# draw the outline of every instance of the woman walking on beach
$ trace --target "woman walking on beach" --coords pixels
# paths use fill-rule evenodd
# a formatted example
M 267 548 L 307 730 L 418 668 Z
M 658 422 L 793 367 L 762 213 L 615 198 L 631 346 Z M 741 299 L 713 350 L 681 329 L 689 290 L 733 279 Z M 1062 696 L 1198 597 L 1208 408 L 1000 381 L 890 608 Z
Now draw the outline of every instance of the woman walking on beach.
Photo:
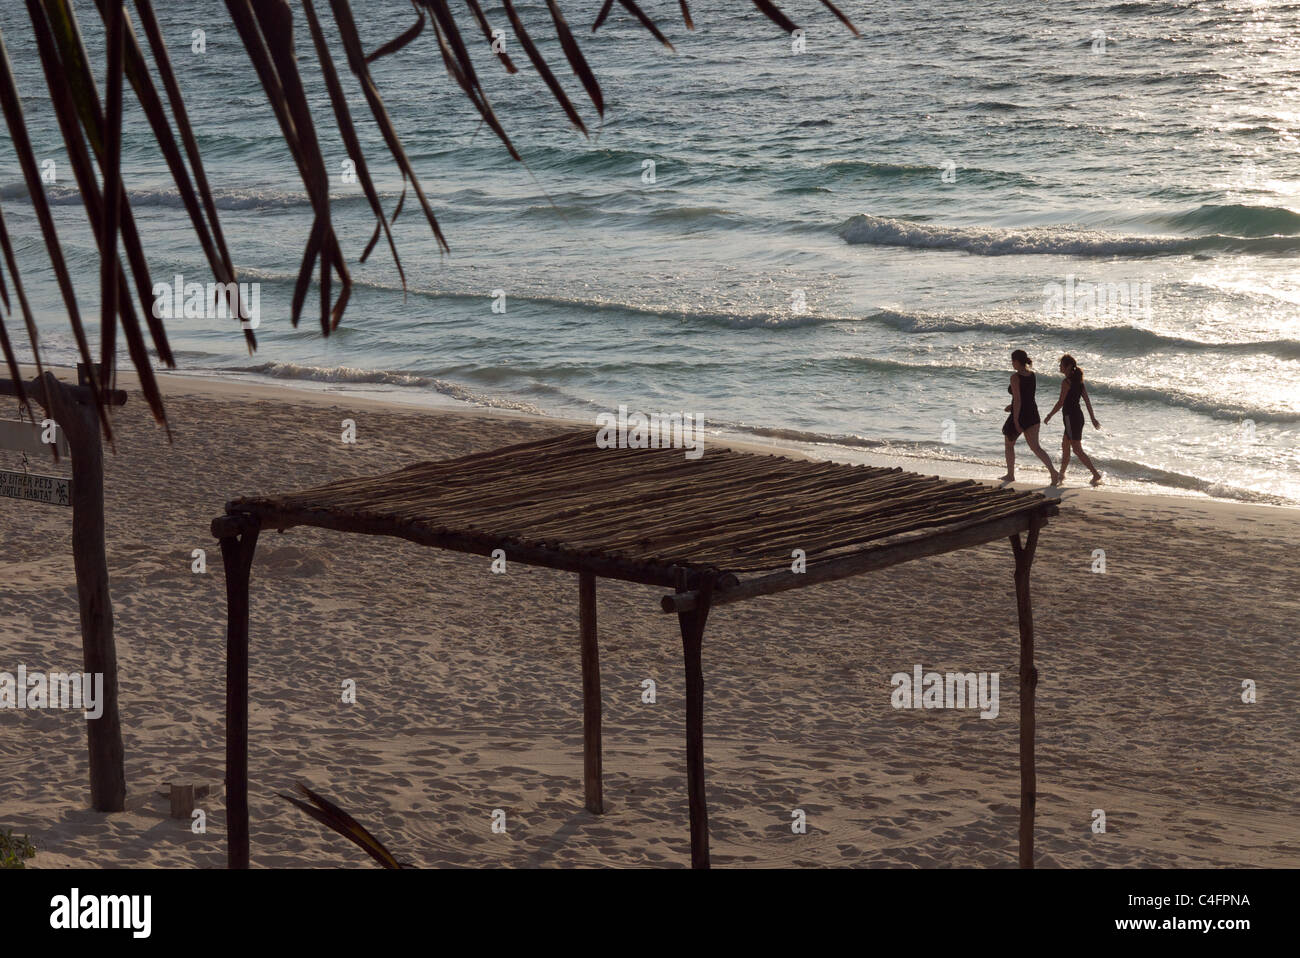
M 1102 476 L 1082 449 L 1081 443 L 1084 418 L 1079 404 L 1081 397 L 1087 407 L 1094 429 L 1100 429 L 1084 384 L 1083 372 L 1071 355 L 1066 354 L 1061 357 L 1059 367 L 1063 377 L 1059 400 L 1044 421 L 1049 422 L 1053 415 L 1063 407 L 1064 435 L 1062 443 L 1062 456 L 1059 477 L 1063 481 L 1070 458 L 1071 448 L 1079 459 L 1093 474 L 1091 484 L 1095 486 L 1102 482 Z
M 1016 349 L 1011 357 L 1014 370 L 1007 390 L 1012 395 L 1012 403 L 1005 408 L 1010 414 L 1002 429 L 1004 435 L 1007 472 L 1001 481 L 1010 482 L 1015 480 L 1015 443 L 1018 437 L 1023 434 L 1032 452 L 1046 465 L 1052 478 L 1052 485 L 1059 483 L 1059 477 L 1049 457 L 1039 444 L 1038 438 L 1041 422 L 1035 399 L 1036 379 L 1032 368 L 1032 361 L 1024 350 Z

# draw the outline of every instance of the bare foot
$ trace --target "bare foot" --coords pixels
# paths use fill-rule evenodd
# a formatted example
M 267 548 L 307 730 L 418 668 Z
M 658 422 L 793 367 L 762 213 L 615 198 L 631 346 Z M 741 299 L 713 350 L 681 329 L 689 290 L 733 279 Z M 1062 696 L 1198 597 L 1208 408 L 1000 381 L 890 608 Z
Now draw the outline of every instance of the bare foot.
M 1052 477 L 1050 485 L 1054 487 L 1059 485 L 1063 479 L 1063 475 L 1053 470 L 1051 473 Z
M 1093 478 L 1091 480 L 1091 485 L 1095 487 L 1099 485 L 1103 482 L 1103 475 L 1099 472 L 1094 474 Z
M 1015 478 L 1013 474 L 1007 474 L 1000 478 L 1000 482 L 1007 483 L 1014 482 Z

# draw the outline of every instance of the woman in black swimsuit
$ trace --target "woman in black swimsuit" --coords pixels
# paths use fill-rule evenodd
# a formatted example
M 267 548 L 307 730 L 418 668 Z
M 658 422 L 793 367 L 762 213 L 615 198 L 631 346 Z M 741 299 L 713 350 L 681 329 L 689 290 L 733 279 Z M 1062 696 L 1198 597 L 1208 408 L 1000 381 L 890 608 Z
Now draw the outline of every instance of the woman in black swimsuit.
M 1102 482 L 1102 475 L 1083 451 L 1081 443 L 1084 418 L 1079 404 L 1081 397 L 1087 406 L 1094 429 L 1100 429 L 1100 425 L 1095 416 L 1084 383 L 1083 372 L 1071 355 L 1067 354 L 1062 356 L 1059 367 L 1064 377 L 1058 402 L 1044 421 L 1049 422 L 1053 415 L 1064 406 L 1063 417 L 1065 428 L 1062 446 L 1062 456 L 1060 476 L 1063 481 L 1070 458 L 1071 448 L 1079 459 L 1094 474 L 1090 484 L 1096 486 Z
M 1018 349 L 1012 353 L 1013 372 L 1008 389 L 1012 396 L 1012 403 L 1005 408 L 1010 414 L 1002 430 L 1004 435 L 1007 473 L 1001 480 L 1008 483 L 1015 480 L 1015 440 L 1023 434 L 1032 452 L 1046 465 L 1052 478 L 1052 485 L 1059 483 L 1059 477 L 1048 456 L 1039 444 L 1038 438 L 1041 422 L 1035 399 L 1036 378 L 1032 370 L 1032 361 L 1024 350 Z

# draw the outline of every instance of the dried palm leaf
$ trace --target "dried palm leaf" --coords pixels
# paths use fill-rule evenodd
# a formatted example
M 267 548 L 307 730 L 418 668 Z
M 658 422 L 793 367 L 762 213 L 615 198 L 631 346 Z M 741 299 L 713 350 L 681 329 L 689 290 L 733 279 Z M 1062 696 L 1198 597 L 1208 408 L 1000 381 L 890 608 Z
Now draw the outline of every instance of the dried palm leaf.
M 0 104 L 80 357 L 87 367 L 104 434 L 113 439 L 102 396 L 114 379 L 118 336 L 122 336 L 155 418 L 167 424 L 144 332 L 162 363 L 174 366 L 163 320 L 155 314 L 148 266 L 121 171 L 125 83 L 141 106 L 213 275 L 225 290 L 238 289 L 236 273 L 196 139 L 151 0 L 135 0 L 135 8 L 153 60 L 147 63 L 122 0 L 94 0 L 104 26 L 105 64 L 103 103 L 93 75 L 71 0 L 24 0 L 56 117 L 100 255 L 101 365 L 94 362 L 39 172 L 4 40 L 0 33 Z M 337 127 L 377 224 L 361 255 L 364 263 L 383 234 L 405 291 L 406 279 L 390 227 L 402 210 L 408 188 L 414 192 L 441 251 L 450 249 L 370 73 L 370 63 L 416 46 L 429 19 L 446 71 L 515 159 L 520 160 L 478 77 L 462 29 L 447 0 L 411 0 L 417 21 L 366 55 L 349 0 L 327 0 L 350 69 L 402 179 L 401 193 L 391 216 L 386 218 L 326 39 L 324 25 L 311 0 L 300 0 Z M 248 55 L 302 179 L 314 213 L 292 299 L 291 319 L 296 326 L 314 275 L 319 283 L 322 334 L 337 328 L 351 295 L 351 277 L 331 220 L 327 171 L 294 45 L 294 15 L 287 0 L 226 0 L 226 9 Z M 503 11 L 535 71 L 571 124 L 585 134 L 588 129 L 512 2 L 503 0 Z M 576 41 L 557 0 L 545 0 L 561 53 L 601 118 L 606 107 L 599 82 Z M 38 337 L 1 216 L 0 238 L 38 371 L 42 373 Z M 509 74 L 520 72 L 495 37 L 479 0 L 465 0 L 469 16 Z M 0 351 L 12 377 L 19 378 L 6 320 L 14 313 L 0 270 Z M 635 0 L 618 2 L 664 47 L 673 45 Z M 770 0 L 751 0 L 762 14 L 788 32 L 797 28 Z M 856 35 L 858 31 L 832 0 L 820 2 Z M 604 0 L 592 31 L 607 19 L 615 0 Z M 687 0 L 678 0 L 685 27 L 695 29 Z M 250 352 L 257 346 L 251 327 L 243 325 Z M 166 93 L 166 108 L 154 84 L 153 70 Z M 234 316 L 246 315 L 235 294 Z
M 338 806 L 300 782 L 295 787 L 309 800 L 311 804 L 289 795 L 278 793 L 280 797 L 296 806 L 318 821 L 360 847 L 384 867 L 390 869 L 409 868 L 413 866 L 398 861 L 372 834 Z
M 0 32 L 0 108 L 3 112 L 33 207 L 69 319 L 69 323 L 82 361 L 90 371 L 92 387 L 98 396 L 98 379 L 94 373 L 89 346 L 67 266 L 57 234 L 20 103 L 7 49 Z M 101 403 L 100 420 L 106 437 L 112 438 L 111 426 Z M 30 326 L 28 332 L 34 350 L 36 345 L 35 327 Z

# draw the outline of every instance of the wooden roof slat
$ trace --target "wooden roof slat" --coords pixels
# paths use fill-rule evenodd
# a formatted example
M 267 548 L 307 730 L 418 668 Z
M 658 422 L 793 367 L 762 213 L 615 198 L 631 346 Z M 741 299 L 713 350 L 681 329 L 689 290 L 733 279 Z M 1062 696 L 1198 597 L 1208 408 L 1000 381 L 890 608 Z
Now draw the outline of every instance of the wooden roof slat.
M 439 484 L 437 504 L 440 512 L 460 506 L 472 507 L 476 511 L 495 516 L 499 513 L 498 502 L 508 502 L 517 507 L 524 507 L 567 490 L 589 496 L 593 484 L 630 478 L 622 461 L 637 454 L 638 450 L 607 450 L 598 463 L 601 469 L 587 468 L 576 476 L 571 461 L 564 459 L 547 462 L 530 471 L 528 484 L 522 488 L 516 477 L 471 473 L 456 477 L 457 492 Z M 342 484 L 333 484 L 281 499 L 311 500 L 328 503 L 335 507 L 346 508 L 373 498 L 376 490 L 385 488 L 383 483 L 369 478 L 347 488 Z M 418 475 L 402 475 L 384 494 L 385 511 L 400 510 L 405 506 L 427 503 L 434 488 L 432 484 L 433 474 L 424 480 Z M 738 459 L 728 462 L 729 467 L 750 470 L 756 469 L 755 464 Z M 401 495 L 411 489 L 412 495 Z
M 492 496 L 490 488 L 451 499 L 439 496 L 438 509 L 442 515 L 455 508 L 460 521 L 472 526 L 489 519 L 498 524 L 508 524 L 517 516 L 531 516 L 530 526 L 535 530 L 542 520 L 536 509 L 538 502 L 550 499 L 552 505 L 569 506 L 559 510 L 563 515 L 575 510 L 589 510 L 593 491 L 589 474 L 574 482 L 571 469 L 564 483 L 545 483 L 539 488 L 531 481 L 522 493 L 517 482 L 500 482 L 504 490 L 499 496 Z M 634 482 L 639 492 L 614 502 L 602 496 L 602 514 L 609 522 L 618 522 L 621 509 L 638 514 L 644 513 L 644 496 L 657 488 L 647 484 L 643 489 L 638 476 L 668 474 L 662 489 L 672 488 L 668 483 L 694 475 L 689 461 L 685 468 L 675 462 L 668 468 L 638 474 L 630 478 L 624 475 L 624 484 L 607 483 L 610 488 L 620 488 L 629 481 Z M 721 468 L 713 467 L 710 471 L 720 483 L 733 483 L 751 474 L 762 475 L 765 464 L 737 460 L 728 462 Z M 386 511 L 402 512 L 414 501 L 406 497 L 389 497 L 385 502 Z M 349 501 L 331 495 L 330 503 L 338 507 Z M 511 502 L 512 509 L 502 510 L 501 502 Z M 562 494 L 568 494 L 566 499 L 557 498 Z
M 878 467 L 856 466 L 708 448 L 700 459 L 687 459 L 683 449 L 599 449 L 591 429 L 448 460 L 420 463 L 379 476 L 342 480 L 286 495 L 240 499 L 227 505 L 232 514 L 253 513 L 264 526 L 314 525 L 333 529 L 403 537 L 425 544 L 482 553 L 501 546 L 533 563 L 564 568 L 600 568 L 603 574 L 645 582 L 671 582 L 673 568 L 752 573 L 779 572 L 789 566 L 791 549 L 804 549 L 810 565 L 874 547 L 877 541 L 1001 522 L 1018 515 L 1053 515 L 1057 507 L 1040 495 Z
M 884 538 L 915 528 L 963 523 L 969 518 L 993 511 L 1000 512 L 1003 503 L 995 499 L 971 496 L 964 501 L 967 505 L 980 504 L 975 509 L 951 503 L 947 511 L 937 512 L 917 498 L 897 511 L 890 510 L 887 514 L 877 509 L 871 518 L 855 525 L 856 532 L 851 536 L 839 529 L 823 529 L 820 534 L 794 543 L 810 557 L 823 551 L 834 544 L 860 542 Z M 1013 512 L 1020 508 L 1011 502 Z
M 803 549 L 809 563 L 828 558 L 825 554 L 833 548 L 838 551 L 880 540 L 888 539 L 907 532 L 938 527 L 965 526 L 1009 517 L 1023 510 L 1017 505 L 1009 503 L 1004 505 L 992 505 L 976 510 L 946 514 L 941 517 L 922 517 L 924 513 L 918 510 L 890 522 L 862 528 L 853 533 L 828 535 L 798 547 Z M 769 555 L 749 553 L 734 558 L 727 567 L 735 572 L 769 569 L 781 562 L 790 565 L 790 550 L 774 551 Z M 705 565 L 717 562 L 719 556 L 734 555 L 724 548 L 717 548 L 710 551 L 701 549 L 696 555 L 696 560 Z
M 716 484 L 733 489 L 735 483 L 764 475 L 756 464 L 740 460 L 729 460 L 723 464 L 704 470 L 692 468 L 695 464 L 689 461 L 646 471 L 633 476 L 622 475 L 620 482 L 608 482 L 600 488 L 588 477 L 559 486 L 546 487 L 552 498 L 560 493 L 566 493 L 565 498 L 554 498 L 553 504 L 567 507 L 558 510 L 545 520 L 535 514 L 532 505 L 538 497 L 530 493 L 529 502 L 521 501 L 518 492 L 503 494 L 502 498 L 512 502 L 512 508 L 504 511 L 493 507 L 502 499 L 489 499 L 473 505 L 475 512 L 489 512 L 505 523 L 522 514 L 529 516 L 535 527 L 538 522 L 549 522 L 568 515 L 575 509 L 589 511 L 593 494 L 601 494 L 601 514 L 611 520 L 623 513 L 643 513 L 646 498 L 656 492 L 669 490 L 687 479 L 695 492 Z
M 904 500 L 900 495 L 904 487 L 910 490 L 919 484 L 923 488 L 938 483 L 942 486 L 943 480 L 928 480 L 921 477 L 909 477 L 904 474 L 894 479 L 903 479 L 904 483 L 894 483 L 901 487 L 896 490 L 890 488 L 891 500 L 901 505 Z M 766 502 L 761 510 L 756 511 L 751 508 L 747 517 L 751 521 L 764 513 L 778 512 L 788 516 L 789 510 L 785 504 Z M 547 543 L 553 538 L 548 535 L 539 519 L 529 527 L 530 538 Z M 569 525 L 562 540 L 556 540 L 556 544 L 577 546 L 580 528 Z M 602 503 L 601 518 L 591 526 L 598 529 L 607 528 L 610 523 L 617 522 L 618 515 L 607 512 Z M 478 517 L 461 513 L 456 516 L 458 527 L 477 530 L 478 524 L 474 519 Z M 851 497 L 836 504 L 842 512 L 845 504 L 855 505 L 860 497 Z M 401 515 L 403 510 L 394 507 L 398 504 L 385 502 L 387 511 Z M 831 513 L 828 520 L 824 516 L 821 524 L 829 524 L 833 521 L 838 521 L 838 514 Z M 499 530 L 507 530 L 511 525 L 502 523 L 495 526 Z M 644 519 L 645 514 L 643 506 L 636 517 Z M 878 492 L 868 498 L 880 499 L 882 495 Z M 650 517 L 657 524 L 657 517 Z M 808 528 L 805 533 L 814 531 Z
M 703 549 L 715 544 L 722 544 L 739 536 L 751 540 L 765 540 L 783 534 L 782 530 L 799 530 L 800 535 L 812 536 L 825 529 L 834 528 L 846 521 L 864 522 L 873 514 L 873 505 L 884 507 L 903 506 L 917 498 L 932 502 L 934 493 L 945 481 L 915 475 L 903 473 L 885 486 L 873 486 L 858 492 L 849 492 L 830 502 L 800 500 L 794 504 L 778 501 L 756 506 L 746 517 L 748 524 L 742 527 L 725 527 L 718 536 L 692 540 L 692 548 Z
M 611 540 L 608 528 L 609 523 L 627 521 L 624 527 L 632 533 L 631 540 L 643 539 L 647 532 L 662 531 L 665 526 L 660 513 L 645 509 L 647 499 L 660 492 L 672 493 L 673 487 L 654 484 L 646 488 L 644 497 L 631 496 L 612 504 L 602 497 L 597 521 L 576 525 L 567 522 L 566 515 L 554 515 L 537 521 L 532 527 L 535 534 L 545 536 L 563 533 L 565 541 L 580 542 L 588 531 L 604 529 L 601 538 L 607 548 L 613 548 L 627 537 Z M 776 496 L 805 492 L 815 488 L 832 488 L 837 484 L 855 482 L 856 477 L 828 463 L 832 468 L 824 473 L 797 478 L 768 473 L 753 477 L 743 487 L 746 497 L 763 496 L 766 503 Z M 691 479 L 690 519 L 700 515 L 700 523 L 715 525 L 726 520 L 732 513 L 721 507 L 723 503 L 735 503 L 736 477 L 726 475 L 706 480 Z M 589 495 L 578 500 L 574 511 L 592 513 Z M 745 508 L 752 509 L 754 504 L 747 498 Z
M 629 528 L 625 534 L 607 537 L 606 547 L 612 550 L 630 550 L 647 554 L 674 542 L 688 541 L 704 529 L 712 528 L 722 523 L 753 514 L 760 506 L 748 498 L 736 503 L 732 495 L 733 507 L 694 508 L 689 516 L 683 516 L 676 525 L 666 525 L 660 515 L 653 515 L 650 523 L 642 522 Z M 795 480 L 799 491 L 815 491 L 823 495 L 830 494 L 841 485 L 858 482 L 860 477 L 840 470 L 829 478 L 819 481 L 815 478 Z M 766 485 L 760 490 L 750 486 L 746 491 L 750 497 L 760 491 L 766 496 L 762 501 L 764 506 L 791 491 L 777 486 Z M 892 477 L 875 477 L 870 482 L 878 484 Z
M 944 512 L 942 520 L 934 521 L 930 510 L 923 507 L 895 513 L 892 501 L 888 515 L 883 521 L 872 520 L 870 515 L 879 515 L 879 510 L 857 517 L 837 517 L 832 523 L 779 516 L 776 521 L 760 525 L 751 522 L 752 538 L 742 532 L 734 534 L 727 532 L 709 539 L 692 538 L 686 546 L 697 562 L 711 564 L 726 556 L 730 558 L 728 565 L 738 571 L 761 557 L 767 557 L 766 565 L 790 561 L 792 548 L 801 548 L 810 559 L 825 548 L 825 544 L 846 541 L 845 527 L 857 528 L 858 533 L 851 541 L 859 542 L 883 538 L 923 524 L 940 525 L 961 521 L 972 513 L 968 510 L 955 509 Z M 662 552 L 621 552 L 628 557 L 665 561 L 666 553 Z M 915 496 L 899 504 L 925 502 L 924 496 Z M 768 544 L 757 550 L 748 545 L 755 541 Z M 925 517 L 930 517 L 932 521 L 923 523 Z M 774 546 L 780 542 L 779 552 Z

